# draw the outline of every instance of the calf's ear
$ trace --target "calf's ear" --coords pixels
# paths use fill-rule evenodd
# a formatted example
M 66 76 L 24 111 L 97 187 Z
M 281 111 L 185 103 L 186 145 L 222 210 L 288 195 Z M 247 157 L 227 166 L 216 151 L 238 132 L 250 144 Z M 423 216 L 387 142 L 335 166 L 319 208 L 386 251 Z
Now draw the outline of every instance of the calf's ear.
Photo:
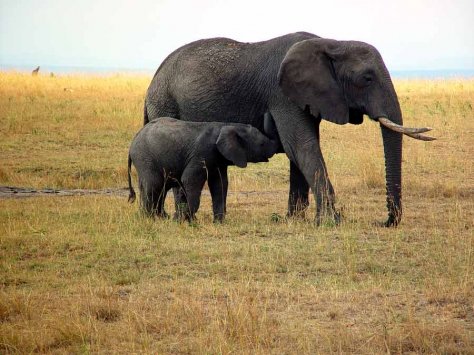
M 235 127 L 229 126 L 224 126 L 221 130 L 216 142 L 217 149 L 226 159 L 233 162 L 237 166 L 244 169 L 247 165 L 247 159 L 246 154 L 245 147 L 242 140 L 239 136 L 237 131 Z

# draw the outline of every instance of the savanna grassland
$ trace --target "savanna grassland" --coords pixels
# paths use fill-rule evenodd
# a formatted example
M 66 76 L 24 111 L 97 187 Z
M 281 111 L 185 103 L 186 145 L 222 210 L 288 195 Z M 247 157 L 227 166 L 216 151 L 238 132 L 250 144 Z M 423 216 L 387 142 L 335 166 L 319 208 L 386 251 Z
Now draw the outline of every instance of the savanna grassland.
M 315 227 L 312 223 L 313 208 L 302 218 L 276 221 L 272 216 L 286 213 L 288 166 L 286 156 L 279 154 L 267 164 L 255 164 L 246 169 L 231 168 L 227 220 L 223 225 L 213 225 L 209 194 L 204 194 L 196 225 L 146 219 L 122 195 L 52 196 L 0 199 L 0 353 L 183 353 L 236 354 L 393 353 L 474 353 L 474 80 L 395 81 L 407 126 L 432 126 L 438 141 L 422 142 L 404 138 L 403 192 L 404 216 L 399 228 L 385 229 L 377 224 L 386 218 L 383 151 L 379 126 L 367 119 L 361 126 L 338 126 L 323 121 L 321 134 L 323 151 L 344 219 L 343 225 Z M 142 123 L 143 100 L 150 76 L 36 76 L 0 72 L 0 185 L 63 189 L 125 188 L 128 145 Z M 172 212 L 171 196 L 166 208 Z

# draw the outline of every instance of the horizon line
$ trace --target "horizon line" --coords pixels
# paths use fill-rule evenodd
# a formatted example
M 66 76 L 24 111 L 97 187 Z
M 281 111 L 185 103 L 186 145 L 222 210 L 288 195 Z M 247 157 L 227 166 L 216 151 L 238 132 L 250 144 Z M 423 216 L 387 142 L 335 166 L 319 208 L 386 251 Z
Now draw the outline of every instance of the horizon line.
M 93 73 L 100 74 L 113 74 L 122 72 L 147 73 L 153 73 L 158 69 L 149 67 L 135 67 L 113 66 L 102 66 L 80 65 L 62 65 L 40 64 L 40 70 L 44 72 L 49 72 L 55 74 Z M 438 74 L 444 74 L 444 76 L 452 77 L 458 75 L 466 75 L 469 77 L 474 77 L 474 68 L 453 68 L 431 69 L 388 69 L 390 73 L 396 76 L 403 74 L 410 76 L 422 75 L 429 77 Z M 7 71 L 30 72 L 39 65 L 23 64 L 14 64 L 0 63 L 0 71 Z M 56 73 L 52 72 L 56 69 Z

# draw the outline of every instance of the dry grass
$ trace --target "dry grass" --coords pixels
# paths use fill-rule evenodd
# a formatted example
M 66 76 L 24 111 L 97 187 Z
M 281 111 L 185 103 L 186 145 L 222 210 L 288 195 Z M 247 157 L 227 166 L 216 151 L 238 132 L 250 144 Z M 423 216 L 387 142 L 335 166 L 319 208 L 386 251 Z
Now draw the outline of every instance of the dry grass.
M 125 199 L 113 196 L 49 197 L 0 200 L 0 353 L 280 353 L 473 353 L 474 326 L 473 225 L 474 218 L 473 131 L 474 81 L 396 81 L 406 125 L 431 125 L 439 141 L 427 143 L 404 139 L 404 220 L 398 229 L 383 229 L 373 223 L 385 219 L 384 172 L 380 133 L 377 125 L 369 121 L 360 126 L 337 126 L 323 122 L 323 150 L 340 206 L 344 207 L 345 223 L 339 227 L 314 227 L 309 219 L 271 222 L 272 213 L 285 213 L 289 170 L 284 156 L 277 156 L 268 164 L 253 165 L 246 169 L 230 169 L 230 189 L 234 191 L 263 191 L 267 193 L 230 194 L 226 224 L 213 226 L 209 196 L 204 196 L 198 223 L 194 226 L 144 219 Z M 126 186 L 126 158 L 129 142 L 141 125 L 142 103 L 149 77 L 48 77 L 0 73 L 0 185 L 67 188 L 97 188 Z

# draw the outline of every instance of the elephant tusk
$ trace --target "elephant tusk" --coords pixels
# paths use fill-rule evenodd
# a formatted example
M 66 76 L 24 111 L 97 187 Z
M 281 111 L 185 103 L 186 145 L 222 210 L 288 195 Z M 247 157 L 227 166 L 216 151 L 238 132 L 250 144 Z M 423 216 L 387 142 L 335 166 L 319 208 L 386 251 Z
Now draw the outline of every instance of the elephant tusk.
M 413 135 L 430 131 L 433 129 L 429 127 L 415 128 L 411 128 L 402 126 L 395 123 L 385 117 L 379 117 L 378 120 L 382 125 L 394 131 L 408 135 L 411 134 Z M 412 136 L 414 138 L 419 139 L 418 137 Z
M 423 135 L 419 133 L 413 133 L 415 134 L 409 133 L 404 133 L 408 136 L 415 139 L 426 141 L 431 141 L 436 140 L 436 138 L 428 136 Z

